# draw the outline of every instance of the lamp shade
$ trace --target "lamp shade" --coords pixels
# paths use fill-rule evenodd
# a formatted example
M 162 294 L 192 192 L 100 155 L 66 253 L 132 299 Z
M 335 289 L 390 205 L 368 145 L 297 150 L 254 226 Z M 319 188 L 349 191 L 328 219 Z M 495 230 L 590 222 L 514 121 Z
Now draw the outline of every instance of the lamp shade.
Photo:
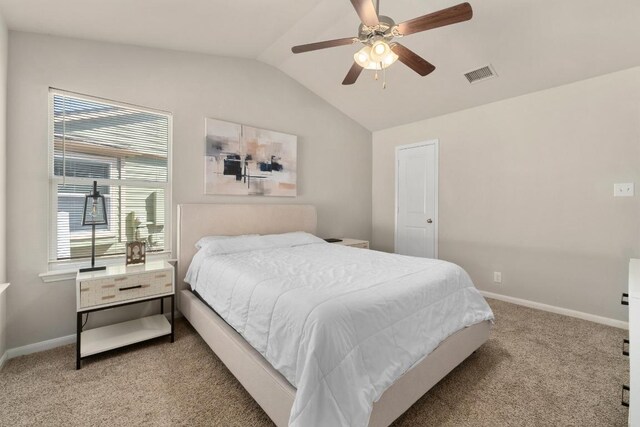
M 104 196 L 100 194 L 97 188 L 97 182 L 94 180 L 92 193 L 85 196 L 85 200 L 82 224 L 83 226 L 90 225 L 107 225 L 107 216 L 105 200 Z

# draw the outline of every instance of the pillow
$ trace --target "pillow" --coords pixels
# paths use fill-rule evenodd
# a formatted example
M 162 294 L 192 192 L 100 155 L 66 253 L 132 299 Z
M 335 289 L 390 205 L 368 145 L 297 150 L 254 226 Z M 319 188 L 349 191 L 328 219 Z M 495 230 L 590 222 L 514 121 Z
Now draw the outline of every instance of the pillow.
M 198 240 L 195 245 L 196 249 L 201 249 L 207 246 L 212 242 L 219 240 L 234 239 L 239 238 L 260 236 L 257 234 L 248 234 L 250 235 L 228 236 L 205 236 Z
M 194 256 L 190 264 L 184 280 L 187 284 L 194 285 L 196 281 L 201 264 L 208 255 L 206 248 L 214 242 L 222 240 L 241 239 L 248 237 L 255 237 L 260 236 L 257 234 L 250 234 L 252 235 L 229 236 L 204 236 L 196 242 L 195 246 L 198 250 Z
M 208 241 L 208 245 L 202 249 L 209 255 L 215 255 L 235 253 L 255 250 L 291 247 L 320 243 L 327 244 L 324 240 L 306 232 L 291 232 L 291 233 L 264 235 L 252 235 L 240 236 L 230 239 L 217 239 Z

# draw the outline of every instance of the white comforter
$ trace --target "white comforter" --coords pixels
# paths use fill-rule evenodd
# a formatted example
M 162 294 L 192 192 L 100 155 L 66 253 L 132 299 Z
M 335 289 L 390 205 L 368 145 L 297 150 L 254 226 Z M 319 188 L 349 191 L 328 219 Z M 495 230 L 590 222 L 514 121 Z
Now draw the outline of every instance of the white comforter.
M 465 327 L 493 318 L 492 312 L 463 269 L 454 264 L 443 261 L 402 256 L 323 243 L 295 247 L 255 250 L 223 255 L 206 255 L 202 251 L 194 257 L 187 279 L 192 288 L 298 389 L 289 421 L 290 426 L 367 426 L 373 404 L 392 383 L 433 350 L 446 338 Z

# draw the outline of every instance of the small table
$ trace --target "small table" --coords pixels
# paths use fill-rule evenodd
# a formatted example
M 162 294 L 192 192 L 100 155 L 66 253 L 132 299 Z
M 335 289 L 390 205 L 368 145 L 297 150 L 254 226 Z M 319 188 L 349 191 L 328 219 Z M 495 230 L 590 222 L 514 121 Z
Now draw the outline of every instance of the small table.
M 107 270 L 78 273 L 76 279 L 77 321 L 76 360 L 76 369 L 80 369 L 82 359 L 93 355 L 154 338 L 170 336 L 170 341 L 174 343 L 174 321 L 175 299 L 174 267 L 165 261 L 154 261 L 143 265 L 129 266 L 120 265 L 107 267 Z M 83 315 L 101 310 L 156 300 L 160 300 L 160 313 L 142 318 L 83 331 Z M 170 298 L 171 303 L 170 322 L 164 315 L 164 298 Z
M 334 244 L 342 245 L 347 246 L 359 248 L 369 249 L 369 242 L 364 240 L 353 239 L 349 238 L 340 238 L 343 240 L 340 242 L 335 242 Z

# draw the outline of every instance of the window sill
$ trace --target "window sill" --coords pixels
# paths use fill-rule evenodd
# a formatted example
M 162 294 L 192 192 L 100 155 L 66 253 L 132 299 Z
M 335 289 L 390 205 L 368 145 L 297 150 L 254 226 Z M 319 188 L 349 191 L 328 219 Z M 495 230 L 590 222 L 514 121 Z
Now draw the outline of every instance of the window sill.
M 66 281 L 75 280 L 78 272 L 79 268 L 83 268 L 88 266 L 88 259 L 81 262 L 54 262 L 50 263 L 51 270 L 39 274 L 39 276 L 44 283 L 61 282 Z M 107 266 L 124 264 L 124 256 L 119 256 L 106 259 L 95 260 L 97 264 Z M 171 252 L 164 252 L 160 253 L 147 255 L 147 260 L 150 261 L 164 260 L 171 261 Z
M 62 281 L 74 280 L 79 270 L 75 269 L 73 270 L 61 270 L 51 271 L 44 273 L 39 274 L 39 276 L 45 284 L 46 283 Z

